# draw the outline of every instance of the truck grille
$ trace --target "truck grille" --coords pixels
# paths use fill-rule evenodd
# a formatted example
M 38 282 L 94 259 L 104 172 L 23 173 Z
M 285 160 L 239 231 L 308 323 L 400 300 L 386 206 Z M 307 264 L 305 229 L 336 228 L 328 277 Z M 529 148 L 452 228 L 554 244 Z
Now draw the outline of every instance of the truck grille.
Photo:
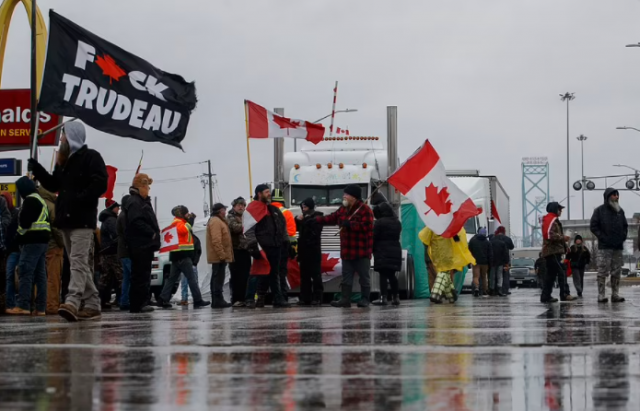
M 321 239 L 322 243 L 321 246 L 323 252 L 328 252 L 332 251 L 339 252 L 340 250 L 340 236 L 336 234 L 339 232 L 339 227 L 335 226 L 324 226 L 323 229 Z

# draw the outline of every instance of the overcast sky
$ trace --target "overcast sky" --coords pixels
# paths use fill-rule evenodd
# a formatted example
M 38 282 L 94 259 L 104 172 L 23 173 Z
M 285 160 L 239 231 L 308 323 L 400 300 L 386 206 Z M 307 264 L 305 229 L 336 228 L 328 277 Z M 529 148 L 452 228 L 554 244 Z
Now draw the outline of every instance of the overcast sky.
M 615 130 L 616 126 L 640 126 L 640 49 L 624 48 L 625 44 L 640 42 L 640 0 L 566 0 L 560 1 L 454 0 L 438 2 L 361 0 L 283 1 L 110 0 L 101 2 L 81 0 L 38 0 L 47 23 L 50 8 L 100 36 L 144 58 L 165 71 L 174 72 L 196 82 L 199 101 L 183 143 L 186 153 L 171 147 L 114 137 L 90 129 L 88 143 L 103 154 L 106 162 L 122 169 L 135 169 L 142 149 L 146 152 L 143 166 L 158 183 L 152 187 L 152 195 L 158 195 L 160 220 L 168 220 L 171 207 L 182 203 L 202 215 L 204 193 L 199 179 L 159 183 L 163 180 L 196 176 L 206 171 L 203 165 L 154 170 L 148 168 L 211 159 L 223 202 L 228 203 L 238 195 L 247 195 L 248 187 L 243 100 L 247 98 L 269 107 L 285 107 L 287 115 L 312 121 L 331 112 L 333 82 L 339 81 L 338 109 L 357 108 L 358 112 L 338 116 L 337 126 L 348 127 L 353 134 L 386 137 L 386 105 L 398 105 L 399 153 L 402 161 L 428 137 L 449 169 L 479 169 L 484 174 L 496 174 L 511 196 L 511 221 L 513 233 L 521 235 L 521 157 L 548 156 L 551 168 L 551 194 L 557 201 L 566 197 L 566 110 L 558 95 L 568 91 L 577 95 L 571 106 L 571 182 L 580 178 L 580 144 L 575 138 L 582 133 L 589 138 L 585 145 L 585 170 L 588 175 L 620 174 L 614 163 L 639 167 L 640 132 Z M 1 87 L 22 88 L 29 86 L 29 31 L 25 10 L 19 5 L 10 32 Z M 272 141 L 252 141 L 254 183 L 272 180 Z M 620 199 L 629 216 L 640 207 L 640 197 L 625 191 Z M 602 202 L 601 192 L 586 193 L 586 215 Z M 116 194 L 124 194 L 134 172 L 120 172 Z M 571 191 L 572 218 L 581 217 L 580 192 Z M 43 149 L 40 154 L 50 162 L 51 149 Z M 26 151 L 7 154 L 26 158 Z

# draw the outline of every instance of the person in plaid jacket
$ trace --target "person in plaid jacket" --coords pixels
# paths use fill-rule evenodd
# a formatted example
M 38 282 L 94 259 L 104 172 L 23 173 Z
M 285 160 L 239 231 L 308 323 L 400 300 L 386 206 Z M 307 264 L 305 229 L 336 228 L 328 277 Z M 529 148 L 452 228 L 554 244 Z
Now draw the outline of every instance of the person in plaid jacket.
M 362 296 L 357 307 L 365 308 L 370 305 L 370 263 L 373 247 L 373 213 L 371 209 L 362 199 L 362 192 L 360 187 L 356 185 L 349 185 L 344 189 L 343 206 L 330 215 L 316 218 L 317 222 L 322 225 L 335 225 L 340 226 L 340 232 L 342 267 L 342 299 L 331 303 L 335 307 L 351 307 L 350 299 L 355 272 L 359 275 Z

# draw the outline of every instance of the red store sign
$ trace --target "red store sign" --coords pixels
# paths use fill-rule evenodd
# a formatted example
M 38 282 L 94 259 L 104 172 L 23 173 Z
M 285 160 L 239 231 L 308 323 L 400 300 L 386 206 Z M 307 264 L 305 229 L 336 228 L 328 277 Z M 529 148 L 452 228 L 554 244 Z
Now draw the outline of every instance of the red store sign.
M 4 89 L 0 91 L 0 151 L 5 151 L 19 149 L 27 149 L 30 145 L 30 123 L 31 119 L 30 100 L 30 89 Z M 44 113 L 40 113 L 40 117 L 38 125 L 39 130 L 38 133 L 48 130 L 60 124 L 61 116 Z M 38 146 L 57 146 L 59 133 L 53 132 L 41 138 L 38 142 Z

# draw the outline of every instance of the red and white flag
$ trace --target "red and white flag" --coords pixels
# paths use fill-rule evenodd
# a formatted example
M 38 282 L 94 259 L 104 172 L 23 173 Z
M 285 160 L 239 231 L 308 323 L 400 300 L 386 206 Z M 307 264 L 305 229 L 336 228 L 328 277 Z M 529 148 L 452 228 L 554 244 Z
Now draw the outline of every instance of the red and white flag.
M 174 224 L 172 224 L 161 231 L 161 246 L 160 253 L 164 253 L 174 251 L 179 248 L 179 242 L 177 226 Z
M 249 203 L 243 215 L 243 232 L 245 233 L 248 231 L 264 218 L 268 213 L 267 204 L 256 200 Z
M 323 138 L 325 133 L 325 129 L 323 125 L 317 124 L 302 120 L 297 120 L 278 115 L 250 101 L 245 100 L 247 120 L 248 124 L 248 138 L 294 138 L 305 139 L 315 144 L 319 143 Z
M 393 175 L 388 178 L 388 182 L 409 199 L 413 204 L 427 227 L 440 236 L 450 238 L 458 234 L 467 220 L 480 214 L 482 209 L 477 208 L 473 201 L 446 176 L 445 168 L 438 154 L 427 139 L 424 144 L 406 161 L 399 168 Z

